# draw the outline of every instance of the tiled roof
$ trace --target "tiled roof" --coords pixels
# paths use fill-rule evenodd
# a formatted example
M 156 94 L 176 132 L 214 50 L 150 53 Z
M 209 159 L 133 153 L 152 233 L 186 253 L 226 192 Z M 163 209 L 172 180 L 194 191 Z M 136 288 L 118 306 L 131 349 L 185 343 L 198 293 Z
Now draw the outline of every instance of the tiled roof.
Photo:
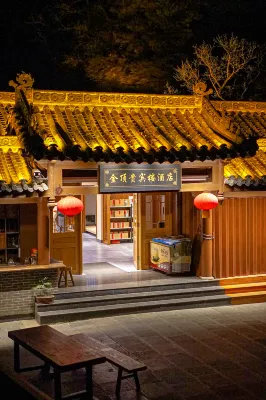
M 266 106 L 266 102 L 232 102 L 228 101 L 224 102 L 216 101 L 212 103 L 218 111 L 223 113 L 230 118 L 241 127 L 242 132 L 246 132 L 247 135 L 254 131 L 256 135 L 259 150 L 254 157 L 242 159 L 240 158 L 236 158 L 225 165 L 225 183 L 231 187 L 235 186 L 253 188 L 262 188 L 266 186 Z
M 22 78 L 18 84 L 13 83 L 16 93 L 6 92 L 0 94 L 0 148 L 5 146 L 5 153 L 9 144 L 5 145 L 6 139 L 13 140 L 11 148 L 17 150 L 22 148 L 36 159 L 46 158 L 51 159 L 80 159 L 85 161 L 142 162 L 186 161 L 226 159 L 225 174 L 226 183 L 230 185 L 255 185 L 264 183 L 266 161 L 262 150 L 255 156 L 257 148 L 256 141 L 258 137 L 260 149 L 266 151 L 266 102 L 231 102 L 209 101 L 203 96 L 185 96 L 103 93 L 41 91 L 32 89 L 30 84 L 25 86 Z
M 26 192 L 31 192 L 37 191 L 42 192 L 48 189 L 45 178 L 41 179 L 32 177 L 32 172 L 30 166 L 26 162 L 24 157 L 18 152 L 14 152 L 10 149 L 5 153 L 0 146 L 0 196 L 4 194 L 15 192 L 19 193 Z
M 243 159 L 239 158 L 232 160 L 226 165 L 224 169 L 225 183 L 231 187 L 235 186 L 242 187 L 257 187 L 266 185 L 266 153 L 260 149 L 255 156 L 250 158 Z
M 0 197 L 10 194 L 15 194 L 39 192 L 45 192 L 48 188 L 46 178 L 38 178 L 32 176 L 32 168 L 34 168 L 34 161 L 31 166 L 23 156 L 21 151 L 23 148 L 22 142 L 17 134 L 18 129 L 21 127 L 14 121 L 12 125 L 14 129 L 10 132 L 9 126 L 12 119 L 14 120 L 14 113 L 15 93 L 0 93 Z
M 253 136 L 256 132 L 240 126 L 222 112 L 217 110 L 208 100 L 200 96 L 139 95 L 135 94 L 85 93 L 53 92 L 45 91 L 33 91 L 33 106 L 24 106 L 23 113 L 17 107 L 9 119 L 9 130 L 15 130 L 24 148 L 37 159 L 45 158 L 62 160 L 67 159 L 89 161 L 137 162 L 192 161 L 197 160 L 234 158 L 238 156 L 243 157 L 254 155 L 257 149 L 256 141 Z

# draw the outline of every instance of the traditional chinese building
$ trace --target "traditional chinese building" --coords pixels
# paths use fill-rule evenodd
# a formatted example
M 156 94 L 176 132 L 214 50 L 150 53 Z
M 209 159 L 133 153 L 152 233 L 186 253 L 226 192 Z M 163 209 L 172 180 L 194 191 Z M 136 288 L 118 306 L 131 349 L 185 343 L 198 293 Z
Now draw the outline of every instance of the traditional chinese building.
M 38 250 L 43 263 L 49 263 L 50 255 L 71 265 L 76 274 L 82 273 L 81 235 L 84 223 L 82 215 L 76 217 L 74 231 L 61 233 L 54 230 L 53 210 L 60 197 L 70 194 L 83 198 L 88 194 L 99 194 L 102 213 L 102 241 L 110 244 L 110 201 L 136 184 L 134 195 L 134 214 L 133 233 L 135 266 L 139 269 L 149 269 L 149 247 L 151 238 L 159 236 L 184 234 L 200 245 L 194 247 L 193 267 L 196 275 L 207 277 L 225 278 L 235 276 L 258 275 L 266 273 L 266 263 L 263 256 L 265 239 L 264 228 L 266 221 L 265 203 L 266 159 L 265 153 L 266 103 L 209 101 L 203 86 L 198 85 L 193 96 L 151 95 L 112 93 L 98 93 L 33 90 L 33 79 L 28 75 L 17 76 L 17 82 L 10 82 L 16 92 L 0 92 L 0 150 L 3 155 L 1 159 L 1 204 L 21 202 L 41 202 L 42 212 L 38 218 Z M 207 221 L 201 220 L 199 211 L 193 205 L 194 195 L 207 190 L 219 196 L 220 204 Z M 131 166 L 133 171 L 116 171 L 109 175 L 105 186 L 110 190 L 100 194 L 103 177 L 99 177 L 98 166 L 118 167 Z M 162 219 L 160 215 L 154 216 L 154 205 L 160 203 L 164 222 L 156 220 L 154 226 L 148 222 L 153 218 Z M 85 176 L 87 182 L 100 180 L 99 185 L 81 187 L 80 183 Z M 202 240 L 202 232 L 207 235 L 210 240 Z M 36 169 L 40 171 L 39 175 L 33 174 Z M 119 181 L 118 189 L 112 187 Z

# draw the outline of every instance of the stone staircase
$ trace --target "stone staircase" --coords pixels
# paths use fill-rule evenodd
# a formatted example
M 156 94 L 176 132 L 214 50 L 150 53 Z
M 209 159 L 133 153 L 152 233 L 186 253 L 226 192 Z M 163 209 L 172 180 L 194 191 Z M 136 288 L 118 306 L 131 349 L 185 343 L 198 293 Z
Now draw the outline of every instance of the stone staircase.
M 266 279 L 260 281 L 257 277 L 252 277 L 250 281 L 222 280 L 203 280 L 194 278 L 190 283 L 188 278 L 186 283 L 171 279 L 171 281 L 165 280 L 157 282 L 153 281 L 148 283 L 140 282 L 137 285 L 128 283 L 112 285 L 104 285 L 97 287 L 77 287 L 65 289 L 60 289 L 55 295 L 55 301 L 51 304 L 35 304 L 35 315 L 36 319 L 39 324 L 50 324 L 60 322 L 64 322 L 116 315 L 135 313 L 151 312 L 201 307 L 213 307 L 225 305 L 250 303 L 266 301 Z

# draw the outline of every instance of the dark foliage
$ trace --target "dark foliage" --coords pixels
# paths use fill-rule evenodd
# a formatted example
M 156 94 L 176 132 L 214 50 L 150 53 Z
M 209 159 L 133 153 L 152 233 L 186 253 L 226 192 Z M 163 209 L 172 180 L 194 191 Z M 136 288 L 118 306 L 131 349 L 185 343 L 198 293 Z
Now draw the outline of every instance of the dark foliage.
M 15 0 L 10 0 L 0 6 L 2 35 L 1 40 L 1 49 L 2 61 L 0 67 L 0 83 L 2 90 L 6 90 L 8 81 L 22 70 L 29 72 L 35 77 L 35 87 L 51 89 L 82 90 L 137 91 L 163 93 L 166 82 L 173 83 L 174 68 L 184 60 L 193 56 L 193 45 L 209 42 L 218 35 L 233 33 L 239 37 L 258 42 L 263 43 L 266 36 L 266 2 L 262 0 L 225 0 L 221 2 L 214 0 L 48 0 L 30 0 L 26 2 Z M 253 98 L 263 97 L 266 83 L 263 72 L 253 91 Z M 179 91 L 185 90 L 180 86 Z

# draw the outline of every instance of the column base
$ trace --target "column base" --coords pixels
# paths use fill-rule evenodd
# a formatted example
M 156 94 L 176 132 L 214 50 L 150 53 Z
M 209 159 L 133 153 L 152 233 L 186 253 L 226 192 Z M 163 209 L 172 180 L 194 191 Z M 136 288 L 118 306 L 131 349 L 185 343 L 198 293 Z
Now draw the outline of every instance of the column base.
M 205 280 L 214 280 L 215 278 L 213 276 L 209 277 L 210 276 L 205 277 L 203 276 L 199 276 L 200 279 Z

